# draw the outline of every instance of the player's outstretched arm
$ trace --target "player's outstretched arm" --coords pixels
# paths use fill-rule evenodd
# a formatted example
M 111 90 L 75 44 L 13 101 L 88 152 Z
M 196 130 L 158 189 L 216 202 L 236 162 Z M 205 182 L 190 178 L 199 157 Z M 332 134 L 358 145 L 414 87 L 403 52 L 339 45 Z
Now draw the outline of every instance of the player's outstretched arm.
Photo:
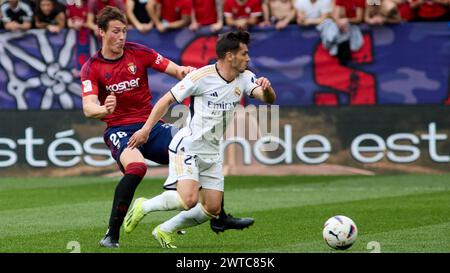
M 142 128 L 134 133 L 129 140 L 128 144 L 128 148 L 132 149 L 138 147 L 143 144 L 147 142 L 149 135 L 151 130 L 154 126 L 167 112 L 171 104 L 175 102 L 173 95 L 168 91 L 162 98 L 160 98 L 152 110 L 150 115 L 145 123 Z
M 101 119 L 107 115 L 108 115 L 114 112 L 117 103 L 116 98 L 114 94 L 111 94 L 107 96 L 105 100 L 104 105 L 99 105 L 98 102 L 98 96 L 96 95 L 92 95 L 84 96 L 82 100 L 83 110 L 84 115 L 88 118 L 92 118 Z
M 186 75 L 192 71 L 196 70 L 196 68 L 189 66 L 180 66 L 171 61 L 170 61 L 165 71 L 165 73 L 180 80 L 184 78 Z
M 260 85 L 254 89 L 251 96 L 262 101 L 266 103 L 272 104 L 274 103 L 276 99 L 276 95 L 274 90 L 271 85 L 270 81 L 266 78 L 265 77 L 261 77 L 256 80 L 256 84 Z

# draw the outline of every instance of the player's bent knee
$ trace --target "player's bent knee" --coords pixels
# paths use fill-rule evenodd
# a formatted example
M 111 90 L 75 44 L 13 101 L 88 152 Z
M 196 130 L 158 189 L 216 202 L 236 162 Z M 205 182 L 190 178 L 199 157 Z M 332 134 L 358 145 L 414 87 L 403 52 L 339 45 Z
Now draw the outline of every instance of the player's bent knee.
M 195 207 L 198 202 L 199 195 L 198 192 L 198 182 L 193 180 L 179 180 L 177 184 L 177 191 L 183 203 L 185 208 L 190 209 L 194 207 Z
M 195 207 L 198 201 L 198 196 L 194 194 L 186 194 L 181 196 L 184 204 L 187 209 L 191 209 L 191 208 Z

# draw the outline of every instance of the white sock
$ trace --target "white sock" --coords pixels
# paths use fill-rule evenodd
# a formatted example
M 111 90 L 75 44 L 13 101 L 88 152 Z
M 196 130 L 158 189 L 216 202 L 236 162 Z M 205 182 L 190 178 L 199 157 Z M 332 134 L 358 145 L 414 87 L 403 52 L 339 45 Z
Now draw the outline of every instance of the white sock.
M 186 211 L 183 211 L 173 217 L 162 224 L 161 223 L 160 230 L 167 232 L 173 232 L 185 228 L 194 226 L 199 225 L 205 222 L 214 217 L 214 216 L 206 212 L 201 203 L 197 203 L 197 205 L 191 209 Z
M 143 202 L 142 207 L 145 213 L 156 211 L 182 210 L 186 209 L 182 200 L 177 191 L 172 190 L 168 190 L 157 196 Z

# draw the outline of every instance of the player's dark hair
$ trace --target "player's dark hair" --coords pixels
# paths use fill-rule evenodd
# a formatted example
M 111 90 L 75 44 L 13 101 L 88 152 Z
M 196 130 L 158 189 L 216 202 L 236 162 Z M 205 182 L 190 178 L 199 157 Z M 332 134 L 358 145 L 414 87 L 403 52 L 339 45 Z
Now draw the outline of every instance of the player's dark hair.
M 106 6 L 100 11 L 96 17 L 96 22 L 99 28 L 105 31 L 107 30 L 108 26 L 109 21 L 117 20 L 127 25 L 127 20 L 125 15 L 119 8 L 110 6 Z
M 240 43 L 242 43 L 248 46 L 248 45 L 250 41 L 250 36 L 249 32 L 241 30 L 237 30 L 239 31 L 233 31 L 225 33 L 219 36 L 219 38 L 216 44 L 216 51 L 217 57 L 222 60 L 225 56 L 227 52 L 231 52 L 234 53 L 238 51 L 240 47 Z

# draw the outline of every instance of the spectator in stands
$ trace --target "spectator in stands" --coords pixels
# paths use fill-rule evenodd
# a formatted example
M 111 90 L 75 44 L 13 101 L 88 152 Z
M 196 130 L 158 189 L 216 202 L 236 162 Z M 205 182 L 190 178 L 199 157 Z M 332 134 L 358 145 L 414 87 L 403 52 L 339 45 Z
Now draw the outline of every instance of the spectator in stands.
M 155 26 L 159 32 L 164 32 L 170 29 L 180 29 L 189 26 L 191 21 L 192 9 L 192 0 L 149 0 L 147 4 L 147 9 L 150 15 L 152 21 L 154 22 Z
M 28 5 L 29 5 L 33 12 L 36 10 L 36 4 L 37 0 L 28 0 L 26 1 Z
M 296 10 L 294 7 L 293 0 L 264 0 L 262 4 L 263 15 L 264 21 L 260 25 L 261 27 L 274 25 L 276 30 L 280 30 L 286 28 L 290 23 L 295 22 L 296 14 Z
M 338 26 L 342 30 L 347 28 L 348 24 L 358 24 L 363 23 L 364 19 L 364 14 L 365 4 L 366 0 L 335 0 L 335 4 L 333 9 L 332 16 Z
M 223 0 L 192 0 L 193 6 L 193 10 L 191 18 L 191 23 L 188 28 L 192 31 L 197 31 L 200 27 L 209 26 L 211 32 L 217 32 L 221 30 L 223 26 Z
M 331 0 L 296 0 L 294 4 L 297 12 L 296 23 L 302 26 L 317 26 L 323 21 L 331 16 L 332 9 L 332 5 Z
M 401 22 L 401 18 L 400 13 L 396 4 L 396 3 L 391 0 L 381 0 L 381 5 L 371 5 L 367 4 L 365 9 L 365 13 L 364 20 L 367 24 L 372 25 L 395 24 Z
M 258 24 L 262 15 L 262 6 L 260 0 L 225 0 L 224 5 L 224 13 L 225 21 L 228 26 L 234 27 L 240 29 L 247 29 L 247 28 Z
M 67 23 L 68 28 L 79 30 L 84 27 L 87 28 L 87 17 L 88 9 L 86 0 L 69 0 L 66 5 L 66 9 Z
M 89 47 L 90 30 L 87 26 L 87 17 L 88 9 L 86 0 L 68 0 L 66 4 L 66 8 L 67 24 L 68 28 L 77 30 L 76 35 L 77 35 L 76 42 L 73 55 L 75 66 L 71 71 L 75 78 L 79 78 L 82 65 L 85 63 L 90 56 Z
M 92 30 L 95 35 L 98 36 L 99 32 L 95 19 L 96 14 L 98 14 L 100 10 L 107 6 L 112 6 L 117 7 L 123 11 L 126 11 L 124 1 L 122 0 L 88 0 L 88 6 L 87 23 L 87 27 Z
M 424 21 L 422 20 L 429 21 L 450 21 L 450 0 L 423 0 L 423 3 L 418 7 L 417 16 L 419 20 Z
M 64 8 L 61 4 L 54 0 L 38 0 L 37 3 L 35 15 L 35 24 L 36 28 L 46 29 L 51 32 L 56 33 L 60 32 L 64 28 L 66 24 L 65 25 L 66 18 Z
M 3 30 L 4 29 L 3 24 L 2 17 L 3 19 L 1 8 L 0 9 L 0 30 Z M 2 4 L 1 0 L 0 2 L 0 6 Z
M 412 21 L 416 19 L 417 15 L 417 10 L 419 6 L 423 3 L 423 0 L 391 0 L 397 5 L 400 15 L 401 19 L 405 21 Z
M 139 32 L 144 33 L 149 32 L 153 28 L 153 24 L 151 20 L 150 15 L 147 10 L 146 7 L 148 0 L 126 0 L 126 13 L 128 20 Z
M 9 31 L 24 31 L 30 29 L 32 25 L 33 12 L 28 4 L 19 0 L 10 0 L 3 3 L 0 8 L 2 16 L 1 19 L 4 25 L 4 28 Z
M 338 37 L 340 41 L 337 44 L 337 51 L 336 56 L 341 64 L 344 65 L 351 59 L 351 51 L 355 51 L 359 50 L 363 43 L 363 40 L 361 31 L 357 25 L 363 22 L 364 16 L 365 0 L 334 0 L 334 7 L 332 13 L 332 17 L 340 34 Z

